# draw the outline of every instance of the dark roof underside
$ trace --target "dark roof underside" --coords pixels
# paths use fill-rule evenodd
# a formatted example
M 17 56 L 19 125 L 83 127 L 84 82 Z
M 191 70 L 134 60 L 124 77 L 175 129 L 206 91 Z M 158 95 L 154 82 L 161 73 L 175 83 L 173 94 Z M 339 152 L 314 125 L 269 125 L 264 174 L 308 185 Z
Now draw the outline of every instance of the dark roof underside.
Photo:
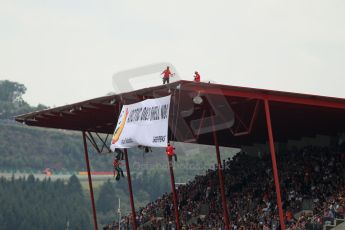
M 112 134 L 122 105 L 134 103 L 149 98 L 155 98 L 172 94 L 169 124 L 169 136 L 176 141 L 213 145 L 212 130 L 215 128 L 221 146 L 236 147 L 258 143 L 263 143 L 267 141 L 266 120 L 263 100 L 269 100 L 273 131 L 275 141 L 285 141 L 319 134 L 332 135 L 345 132 L 345 100 L 343 99 L 257 89 L 221 85 L 205 83 L 197 83 L 185 81 L 180 81 L 171 84 L 148 88 L 122 94 L 103 97 L 69 105 L 22 115 L 15 118 L 19 122 L 32 126 Z M 202 97 L 203 103 L 199 105 L 193 103 L 193 98 L 198 95 Z M 212 119 L 215 125 L 212 127 Z

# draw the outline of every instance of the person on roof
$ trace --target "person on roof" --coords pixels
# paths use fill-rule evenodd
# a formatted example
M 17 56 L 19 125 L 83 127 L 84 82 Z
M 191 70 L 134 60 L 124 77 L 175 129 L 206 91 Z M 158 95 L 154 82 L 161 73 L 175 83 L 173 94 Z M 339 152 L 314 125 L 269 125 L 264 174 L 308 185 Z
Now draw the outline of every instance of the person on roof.
M 168 85 L 170 82 L 170 77 L 173 76 L 173 75 L 170 70 L 169 66 L 167 66 L 167 68 L 160 74 L 163 75 L 163 85 L 167 83 Z
M 195 72 L 194 75 L 195 73 L 194 78 L 195 83 L 196 82 L 200 82 L 200 75 L 196 70 Z
M 174 151 L 175 149 L 171 144 L 170 146 L 170 142 L 169 142 L 166 148 L 166 153 L 169 159 L 169 161 L 171 161 L 173 156 L 174 156 L 176 162 L 177 160 L 177 156 Z
M 121 163 L 119 155 L 118 157 L 117 155 L 113 162 L 113 170 L 114 176 L 117 181 L 120 179 L 120 174 L 123 178 L 124 176 L 124 174 L 122 168 L 120 167 Z

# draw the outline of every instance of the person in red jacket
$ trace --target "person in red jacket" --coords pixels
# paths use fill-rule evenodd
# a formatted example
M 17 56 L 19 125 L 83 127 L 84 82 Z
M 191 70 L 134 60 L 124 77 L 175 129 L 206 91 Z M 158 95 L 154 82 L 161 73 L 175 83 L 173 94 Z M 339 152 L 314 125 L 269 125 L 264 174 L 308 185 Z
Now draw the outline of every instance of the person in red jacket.
M 196 71 L 195 70 L 194 81 L 196 82 L 200 82 L 200 74 Z
M 167 68 L 160 74 L 163 75 L 163 85 L 167 83 L 168 85 L 170 82 L 170 77 L 173 76 L 173 75 L 170 70 L 169 66 L 167 66 Z
M 175 148 L 171 145 L 170 144 L 169 142 L 166 148 L 166 153 L 168 156 L 169 160 L 172 160 L 173 155 L 175 159 L 176 162 L 177 160 L 177 156 L 174 152 Z

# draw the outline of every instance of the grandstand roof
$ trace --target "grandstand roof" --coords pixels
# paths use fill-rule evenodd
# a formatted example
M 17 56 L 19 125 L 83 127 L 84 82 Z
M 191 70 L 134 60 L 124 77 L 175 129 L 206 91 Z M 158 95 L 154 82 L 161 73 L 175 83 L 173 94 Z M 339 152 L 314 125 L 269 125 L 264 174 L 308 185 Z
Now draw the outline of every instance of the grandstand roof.
M 215 125 L 220 145 L 230 147 L 239 147 L 243 145 L 250 145 L 256 143 L 264 143 L 268 139 L 267 134 L 265 115 L 263 104 L 263 100 L 267 99 L 270 103 L 271 116 L 275 141 L 285 141 L 318 134 L 333 135 L 345 131 L 345 99 L 267 90 L 206 83 L 198 83 L 187 81 L 179 81 L 167 85 L 163 85 L 137 90 L 116 95 L 106 96 L 68 105 L 17 116 L 15 120 L 30 126 L 94 132 L 112 134 L 115 126 L 122 104 L 131 104 L 149 98 L 161 97 L 171 94 L 172 98 L 170 111 L 169 132 L 171 137 L 177 141 L 213 145 L 211 121 L 208 117 L 216 113 Z M 204 99 L 200 105 L 193 103 L 193 98 L 198 95 Z M 233 125 L 226 121 L 234 120 Z

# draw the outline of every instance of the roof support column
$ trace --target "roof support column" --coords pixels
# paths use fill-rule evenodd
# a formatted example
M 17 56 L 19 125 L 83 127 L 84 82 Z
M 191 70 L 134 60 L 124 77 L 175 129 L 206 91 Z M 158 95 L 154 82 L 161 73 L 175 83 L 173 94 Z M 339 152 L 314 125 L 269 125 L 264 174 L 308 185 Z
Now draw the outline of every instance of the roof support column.
M 265 99 L 264 102 L 265 111 L 266 117 L 267 127 L 269 140 L 269 144 L 271 156 L 273 170 L 274 176 L 275 185 L 277 200 L 279 214 L 280 224 L 282 230 L 285 230 L 284 216 L 282 206 L 279 178 L 278 173 L 277 167 L 275 150 L 274 143 L 270 114 L 269 103 L 267 99 Z
M 132 187 L 131 179 L 130 170 L 128 159 L 127 149 L 124 149 L 124 154 L 125 158 L 126 168 L 128 184 L 130 199 L 131 209 L 132 213 L 132 217 L 133 229 L 135 230 L 137 229 L 136 220 L 136 216 L 134 203 Z
M 177 195 L 175 185 L 174 173 L 173 168 L 172 160 L 172 156 L 167 156 L 168 158 L 168 163 L 170 171 L 171 183 L 172 191 L 173 195 L 173 199 L 175 215 L 175 219 L 177 230 L 180 230 L 179 212 L 178 208 Z
M 95 206 L 94 195 L 93 191 L 92 180 L 90 171 L 90 167 L 88 153 L 88 149 L 86 140 L 86 136 L 85 131 L 82 131 L 83 140 L 85 157 L 86 164 L 88 176 L 89 188 L 91 201 L 93 214 L 94 230 L 98 230 L 97 219 L 96 209 Z
M 216 148 L 216 152 L 218 169 L 219 185 L 221 193 L 222 202 L 223 210 L 223 214 L 226 230 L 230 230 L 230 225 L 229 220 L 227 203 L 225 195 L 224 182 L 220 154 L 219 146 L 217 136 L 214 125 L 214 118 L 212 115 L 211 120 L 212 118 L 213 135 L 214 143 Z

